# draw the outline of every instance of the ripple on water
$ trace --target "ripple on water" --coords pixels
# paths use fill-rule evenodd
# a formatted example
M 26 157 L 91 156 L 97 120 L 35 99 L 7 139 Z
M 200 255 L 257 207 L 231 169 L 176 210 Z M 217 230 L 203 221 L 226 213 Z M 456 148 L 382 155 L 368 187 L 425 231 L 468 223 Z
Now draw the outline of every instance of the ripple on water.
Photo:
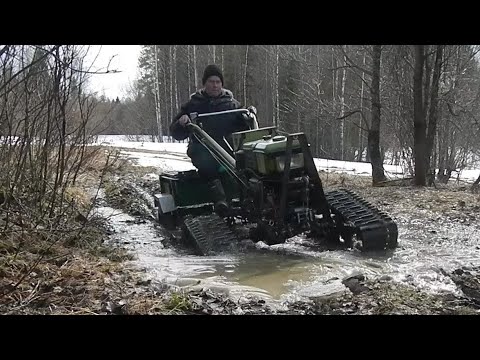
M 216 256 L 200 257 L 162 246 L 162 233 L 149 222 L 142 224 L 135 224 L 135 219 L 119 211 L 106 207 L 98 209 L 99 213 L 109 216 L 111 225 L 117 230 L 110 241 L 122 244 L 136 254 L 135 263 L 144 268 L 156 279 L 178 278 L 191 278 L 200 279 L 205 283 L 216 284 L 220 283 L 239 295 L 242 291 L 255 292 L 276 299 L 298 298 L 304 296 L 308 297 L 325 291 L 333 286 L 327 282 L 335 278 L 340 280 L 356 271 L 365 274 L 369 279 L 388 275 L 395 281 L 408 283 L 431 292 L 458 292 L 452 281 L 440 272 L 440 267 L 448 271 L 465 265 L 474 266 L 480 265 L 480 230 L 476 227 L 458 223 L 446 224 L 403 218 L 399 222 L 399 246 L 396 250 L 379 253 L 364 253 L 357 251 L 332 251 L 318 252 L 307 247 L 308 241 L 301 237 L 292 238 L 286 243 L 269 247 L 263 244 L 257 244 L 257 249 Z

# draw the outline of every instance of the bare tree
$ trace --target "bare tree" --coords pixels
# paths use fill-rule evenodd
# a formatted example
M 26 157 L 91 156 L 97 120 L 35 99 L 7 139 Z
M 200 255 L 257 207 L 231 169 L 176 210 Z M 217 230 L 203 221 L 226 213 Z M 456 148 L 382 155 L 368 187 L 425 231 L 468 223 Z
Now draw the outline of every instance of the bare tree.
M 420 102 L 415 97 L 419 94 L 414 85 L 416 62 L 415 47 L 402 45 L 396 46 L 370 46 L 344 45 L 332 46 L 290 45 L 222 45 L 218 50 L 216 45 L 172 46 L 158 45 L 158 76 L 161 94 L 159 101 L 163 134 L 179 105 L 196 89 L 201 75 L 196 71 L 213 61 L 221 61 L 225 84 L 243 104 L 254 104 L 259 111 L 261 125 L 276 125 L 280 130 L 308 132 L 314 155 L 320 157 L 364 160 L 365 144 L 367 151 L 367 160 L 375 164 L 375 182 L 385 177 L 385 169 L 377 173 L 384 161 L 403 165 L 412 175 L 418 162 L 415 130 L 417 124 L 411 122 L 419 113 L 423 113 L 425 138 L 424 166 L 438 167 L 441 174 L 444 169 L 446 179 L 450 171 L 459 170 L 466 165 L 469 154 L 477 148 L 473 123 L 478 104 L 478 68 L 473 47 L 444 45 L 424 46 L 421 85 L 422 96 Z M 155 71 L 152 67 L 150 74 L 142 71 L 139 101 L 145 110 L 151 112 L 150 119 L 155 120 L 154 81 L 150 80 L 150 86 L 143 86 Z M 152 128 L 141 123 L 144 129 Z M 153 60 L 145 65 L 153 66 Z
M 428 173 L 432 172 L 431 167 L 432 167 L 431 160 L 433 149 L 434 141 L 437 130 L 438 106 L 439 84 L 440 80 L 442 63 L 443 51 L 444 45 L 437 45 L 435 53 L 435 61 L 432 82 L 431 95 L 430 102 L 429 115 L 428 128 L 426 140 L 426 157 L 425 161 Z
M 0 85 L 0 121 L 2 128 L 4 145 L 9 144 L 14 146 L 0 146 L 0 184 L 7 200 L 3 205 L 7 215 L 5 226 L 27 224 L 32 230 L 41 225 L 53 230 L 61 227 L 70 226 L 64 221 L 72 220 L 67 215 L 71 210 L 65 194 L 70 185 L 75 182 L 87 157 L 87 145 L 89 138 L 88 123 L 92 116 L 94 102 L 90 101 L 88 95 L 83 95 L 82 90 L 87 71 L 83 70 L 83 59 L 85 55 L 82 51 L 82 47 L 65 45 L 47 46 L 22 46 L 2 47 Z
M 374 185 L 386 179 L 384 174 L 383 161 L 381 157 L 379 144 L 380 140 L 381 107 L 380 98 L 380 76 L 382 45 L 373 45 L 372 50 L 372 75 L 371 94 L 372 102 L 371 107 L 372 117 L 371 126 L 368 135 L 368 145 L 372 168 L 372 181 Z
M 274 92 L 275 96 L 274 107 L 274 115 L 275 113 L 274 122 L 275 126 L 281 128 L 280 116 L 279 91 L 279 61 L 280 49 L 280 45 L 276 45 L 275 50 L 275 82 L 275 88 Z
M 345 88 L 347 68 L 347 62 L 346 55 L 344 55 L 343 58 L 342 80 L 341 83 L 340 106 L 340 116 L 341 120 L 340 127 L 340 141 L 341 155 L 340 159 L 344 161 L 345 155 L 345 142 L 344 144 L 345 130 L 344 118 L 345 110 Z M 346 45 L 342 47 L 345 54 L 347 50 Z
M 198 86 L 198 81 L 197 64 L 196 49 L 196 45 L 193 45 L 193 60 L 194 76 L 194 80 L 195 84 L 194 88 L 196 89 Z
M 362 126 L 363 120 L 364 107 L 363 104 L 364 98 L 365 76 L 365 71 L 362 71 L 361 82 L 360 102 L 359 125 L 360 123 L 359 130 L 359 140 L 358 155 L 357 160 L 362 162 L 363 158 L 363 153 L 364 149 L 363 140 Z M 363 60 L 362 67 L 365 68 L 366 60 L 366 51 L 364 48 L 363 55 Z
M 424 62 L 425 57 L 423 45 L 415 45 L 414 48 L 415 52 L 414 75 L 414 136 L 415 168 L 415 184 L 421 186 L 426 186 L 426 170 L 425 166 L 426 150 L 426 126 L 425 115 L 423 107 L 423 90 L 422 86 Z
M 244 72 L 243 77 L 243 103 L 246 104 L 247 102 L 247 79 L 248 61 L 249 45 L 246 45 L 245 56 Z
M 159 72 L 159 67 L 158 54 L 157 45 L 154 46 L 155 56 L 155 110 L 157 123 L 158 139 L 159 142 L 163 142 L 162 119 L 161 114 L 160 95 Z

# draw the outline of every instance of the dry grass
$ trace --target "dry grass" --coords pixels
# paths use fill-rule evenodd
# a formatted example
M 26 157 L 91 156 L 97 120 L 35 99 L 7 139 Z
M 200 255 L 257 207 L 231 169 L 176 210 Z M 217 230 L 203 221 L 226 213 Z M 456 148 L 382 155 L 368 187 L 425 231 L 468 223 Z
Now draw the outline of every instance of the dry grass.
M 185 307 L 184 303 L 157 292 L 146 283 L 138 269 L 128 268 L 125 261 L 134 259 L 132 255 L 121 249 L 103 245 L 106 234 L 106 224 L 101 218 L 89 218 L 87 222 L 72 218 L 66 221 L 68 228 L 53 231 L 46 227 L 14 226 L 0 234 L 0 314 L 167 314 L 178 313 Z M 65 193 L 66 201 L 82 213 L 87 214 L 92 204 L 92 191 L 113 174 L 131 172 L 135 169 L 114 150 L 88 148 L 86 156 L 87 160 L 75 184 L 68 187 Z
M 47 256 L 28 274 L 29 268 L 38 255 L 27 250 L 17 252 L 15 248 L 8 244 L 3 243 L 0 264 L 0 313 L 7 314 L 99 314 L 122 313 L 140 313 L 138 314 L 169 312 L 163 304 L 164 300 L 151 289 L 140 284 L 145 283 L 138 272 L 125 266 L 122 262 L 113 261 L 106 257 L 93 254 L 86 250 L 56 245 L 52 248 L 51 254 Z M 28 273 L 21 283 L 17 282 Z
M 57 314 L 110 313 L 104 306 L 110 301 L 118 301 L 125 295 L 116 284 L 123 284 L 117 278 L 124 276 L 126 282 L 135 280 L 135 275 L 127 274 L 122 262 L 133 258 L 124 250 L 106 247 L 102 243 L 106 235 L 104 224 L 100 219 L 90 219 L 86 222 L 75 218 L 65 219 L 65 227 L 34 226 L 24 222 L 22 226 L 14 224 L 0 234 L 0 313 L 11 314 L 26 314 L 30 313 Z M 102 175 L 108 172 L 120 171 L 123 163 L 116 155 L 102 150 L 88 148 L 86 156 L 88 160 L 76 184 L 68 187 L 65 193 L 66 202 L 80 212 L 86 213 L 91 206 L 91 194 L 86 190 L 99 185 Z M 18 209 L 10 209 L 11 218 Z M 0 220 L 6 215 L 0 210 Z M 134 284 L 125 288 L 135 288 Z

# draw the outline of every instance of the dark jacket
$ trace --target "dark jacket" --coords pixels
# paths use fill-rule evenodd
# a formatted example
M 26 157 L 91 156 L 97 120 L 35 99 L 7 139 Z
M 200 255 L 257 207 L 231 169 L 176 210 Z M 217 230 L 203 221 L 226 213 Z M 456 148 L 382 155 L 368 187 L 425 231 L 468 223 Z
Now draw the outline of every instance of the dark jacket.
M 178 124 L 178 119 L 183 115 L 195 112 L 199 114 L 212 112 L 216 112 L 241 108 L 239 102 L 233 98 L 232 92 L 226 89 L 222 89 L 222 93 L 219 97 L 213 98 L 209 97 L 202 89 L 193 94 L 188 102 L 182 105 L 180 112 L 176 115 L 170 127 L 170 132 L 174 139 L 179 140 L 185 140 L 189 135 L 187 129 Z M 234 132 L 241 131 L 249 129 L 241 113 L 234 113 L 232 114 L 227 114 L 201 118 L 203 130 L 207 132 L 210 136 L 226 150 L 229 150 L 223 139 L 225 137 L 231 146 L 230 134 Z M 198 139 L 191 135 L 189 147 L 194 143 L 198 143 Z

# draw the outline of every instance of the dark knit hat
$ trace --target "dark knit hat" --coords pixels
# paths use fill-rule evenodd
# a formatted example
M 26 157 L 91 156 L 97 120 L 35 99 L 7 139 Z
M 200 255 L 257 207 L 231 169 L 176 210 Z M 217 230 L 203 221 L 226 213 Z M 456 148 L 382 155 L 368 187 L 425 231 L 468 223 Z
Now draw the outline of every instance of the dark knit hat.
M 223 75 L 219 67 L 215 65 L 211 64 L 213 65 L 209 65 L 205 68 L 204 73 L 202 79 L 202 83 L 204 86 L 207 80 L 210 76 L 218 76 L 220 79 L 222 83 L 222 87 L 224 83 L 223 76 Z

